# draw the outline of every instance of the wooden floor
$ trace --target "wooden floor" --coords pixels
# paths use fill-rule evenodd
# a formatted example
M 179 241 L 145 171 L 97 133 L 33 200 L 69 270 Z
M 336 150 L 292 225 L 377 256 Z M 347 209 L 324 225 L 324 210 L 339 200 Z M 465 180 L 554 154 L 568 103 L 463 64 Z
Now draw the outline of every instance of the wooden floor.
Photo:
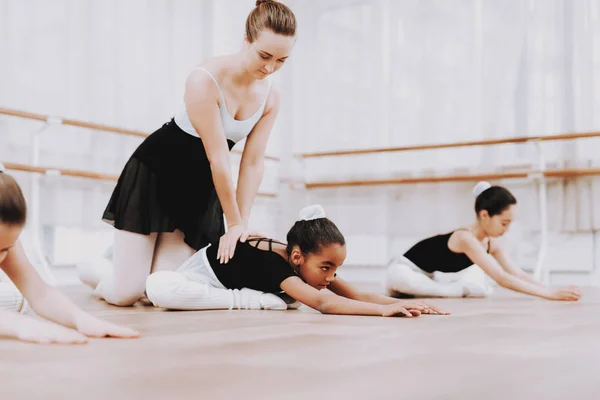
M 109 400 L 162 399 L 357 399 L 545 399 L 600 399 L 600 289 L 585 290 L 583 300 L 577 304 L 558 303 L 502 292 L 488 299 L 445 299 L 434 302 L 453 312 L 450 317 L 426 316 L 414 319 L 363 317 L 324 316 L 305 308 L 298 311 L 237 311 L 167 312 L 143 306 L 125 309 L 108 306 L 91 298 L 86 287 L 70 287 L 65 289 L 71 298 L 95 315 L 137 328 L 143 332 L 143 338 L 136 340 L 94 340 L 86 346 L 40 346 L 5 340 L 0 341 L 0 400 L 33 399 L 105 399 Z

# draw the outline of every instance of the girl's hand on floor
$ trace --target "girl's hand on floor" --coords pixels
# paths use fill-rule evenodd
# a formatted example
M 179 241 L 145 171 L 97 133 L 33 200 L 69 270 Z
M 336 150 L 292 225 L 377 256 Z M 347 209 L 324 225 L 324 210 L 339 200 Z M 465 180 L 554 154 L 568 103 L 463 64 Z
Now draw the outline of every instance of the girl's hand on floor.
M 419 307 L 417 308 L 422 314 L 439 315 L 450 315 L 450 312 L 443 311 L 437 307 L 420 300 L 405 300 L 401 301 L 402 305 L 409 310 L 413 307 Z
M 414 316 L 418 316 L 422 313 L 415 308 L 408 310 L 400 303 L 398 302 L 393 304 L 381 305 L 381 315 L 384 317 L 392 317 L 397 316 L 402 317 L 406 317 L 410 318 Z
M 83 344 L 87 343 L 87 338 L 79 332 L 51 323 L 43 321 L 39 321 L 29 317 L 22 317 L 19 320 L 15 330 L 17 338 L 22 341 L 41 344 Z
M 549 295 L 546 297 L 551 300 L 568 301 L 578 301 L 581 297 L 581 291 L 579 287 L 573 286 L 566 286 L 568 287 L 553 288 L 549 289 Z
M 132 329 L 119 326 L 86 314 L 77 321 L 77 330 L 81 333 L 89 337 L 94 337 L 99 338 L 103 337 L 126 338 L 135 338 L 139 337 L 140 333 Z

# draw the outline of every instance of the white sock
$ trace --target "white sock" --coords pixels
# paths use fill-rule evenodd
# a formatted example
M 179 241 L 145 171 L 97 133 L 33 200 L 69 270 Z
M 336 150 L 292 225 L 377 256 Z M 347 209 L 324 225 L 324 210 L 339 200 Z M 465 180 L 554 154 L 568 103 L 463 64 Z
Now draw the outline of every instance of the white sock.
M 291 309 L 295 310 L 299 308 L 302 304 L 302 303 L 293 298 L 286 293 L 282 292 L 283 293 L 277 293 L 276 296 L 277 296 L 283 300 L 287 305 L 287 309 Z
M 282 299 L 275 295 L 246 288 L 239 289 L 223 289 L 214 287 L 206 283 L 191 280 L 181 273 L 170 271 L 159 271 L 149 276 L 146 283 L 146 293 L 148 298 L 155 306 L 169 309 L 182 310 L 252 309 L 287 310 L 287 304 Z
M 477 265 L 474 265 L 460 272 L 460 279 L 456 282 L 465 288 L 465 297 L 486 297 L 493 293 L 493 287 L 488 283 L 487 276 L 483 270 Z
M 243 288 L 241 289 L 215 289 L 218 290 L 232 292 L 233 298 L 233 306 L 229 309 L 253 309 L 276 310 L 287 310 L 288 307 L 284 300 L 272 293 L 267 293 L 247 288 Z
M 386 290 L 389 294 L 400 293 L 423 297 L 463 297 L 465 292 L 464 287 L 457 283 L 442 283 L 436 282 L 423 273 L 416 271 L 410 266 L 402 264 L 391 264 L 386 271 L 385 286 Z

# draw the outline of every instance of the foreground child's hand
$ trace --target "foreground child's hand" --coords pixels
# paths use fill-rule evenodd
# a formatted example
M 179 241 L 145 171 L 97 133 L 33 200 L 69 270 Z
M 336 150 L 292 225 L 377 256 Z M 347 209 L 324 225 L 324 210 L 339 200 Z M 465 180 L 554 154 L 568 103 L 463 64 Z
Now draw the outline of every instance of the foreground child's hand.
M 132 329 L 119 326 L 86 314 L 79 318 L 77 322 L 77 330 L 81 333 L 89 337 L 103 337 L 126 338 L 135 338 L 139 337 L 140 333 Z
M 36 320 L 29 317 L 20 316 L 19 320 L 15 322 L 15 335 L 19 340 L 27 342 L 43 344 L 83 344 L 87 343 L 87 338 L 79 332 L 51 323 Z

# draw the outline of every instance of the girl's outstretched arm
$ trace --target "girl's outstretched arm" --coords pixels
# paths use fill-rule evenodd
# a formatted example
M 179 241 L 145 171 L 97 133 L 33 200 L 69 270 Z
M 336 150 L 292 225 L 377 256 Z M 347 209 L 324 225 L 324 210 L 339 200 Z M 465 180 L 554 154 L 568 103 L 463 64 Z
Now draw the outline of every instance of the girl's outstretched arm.
M 409 317 L 421 315 L 418 310 L 408 310 L 398 303 L 385 305 L 377 304 L 350 299 L 325 290 L 318 290 L 308 285 L 298 277 L 294 276 L 288 278 L 282 282 L 281 287 L 288 295 L 306 305 L 324 314 L 353 315 L 378 316 L 404 316 Z
M 517 277 L 518 278 L 527 282 L 541 286 L 544 286 L 539 282 L 532 276 L 521 269 L 511 260 L 508 254 L 499 243 L 494 242 L 490 251 L 490 253 L 498 262 L 503 269 L 508 273 Z
M 579 288 L 572 286 L 557 288 L 549 288 L 536 283 L 532 283 L 505 271 L 495 258 L 487 252 L 470 232 L 462 231 L 455 233 L 459 235 L 459 240 L 460 250 L 463 252 L 489 276 L 497 282 L 501 286 L 518 292 L 552 300 L 575 301 L 579 300 L 581 296 L 581 292 Z
M 40 316 L 48 320 L 65 327 L 74 329 L 87 336 L 98 337 L 113 337 L 130 338 L 139 336 L 138 332 L 128 328 L 118 326 L 96 318 L 80 309 L 57 289 L 45 283 L 27 258 L 20 241 L 11 249 L 1 267 L 15 285 L 29 302 L 33 310 Z
M 340 296 L 355 300 L 377 304 L 385 305 L 398 303 L 408 309 L 408 310 L 415 309 L 424 314 L 434 314 L 449 315 L 450 313 L 441 310 L 421 300 L 402 300 L 376 293 L 366 292 L 362 291 L 340 278 L 336 278 L 329 286 L 329 290 L 330 290 Z

